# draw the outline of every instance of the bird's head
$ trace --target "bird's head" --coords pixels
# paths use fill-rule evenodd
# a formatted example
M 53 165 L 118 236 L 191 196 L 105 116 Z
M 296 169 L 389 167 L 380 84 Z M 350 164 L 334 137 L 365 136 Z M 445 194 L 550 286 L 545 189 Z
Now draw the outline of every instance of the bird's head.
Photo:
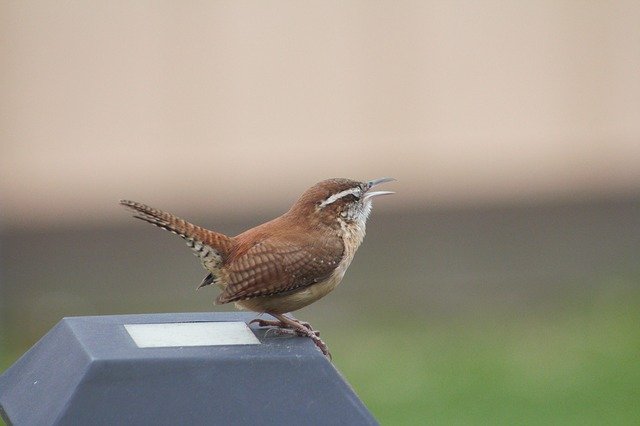
M 348 224 L 353 223 L 364 226 L 371 210 L 373 198 L 383 195 L 394 194 L 390 191 L 373 191 L 372 189 L 380 184 L 396 180 L 392 178 L 381 178 L 363 182 L 340 178 L 335 178 L 322 181 L 316 184 L 303 193 L 290 211 L 291 213 L 314 217 L 317 221 L 333 227 L 343 222 Z

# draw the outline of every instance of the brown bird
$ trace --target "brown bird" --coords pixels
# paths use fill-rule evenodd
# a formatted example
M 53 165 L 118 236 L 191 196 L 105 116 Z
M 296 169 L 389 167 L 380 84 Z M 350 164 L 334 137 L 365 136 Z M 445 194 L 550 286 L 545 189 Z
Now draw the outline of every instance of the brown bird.
M 197 226 L 173 215 L 137 202 L 121 200 L 121 204 L 133 210 L 135 217 L 172 232 L 184 238 L 209 273 L 198 287 L 217 284 L 222 290 L 215 302 L 220 305 L 235 301 L 236 307 L 273 316 L 277 321 L 254 319 L 259 325 L 277 327 L 280 332 L 310 337 L 325 355 L 330 356 L 327 346 L 309 324 L 284 315 L 302 308 L 318 300 L 334 289 L 341 281 L 365 235 L 365 225 L 371 210 L 373 197 L 394 193 L 389 191 L 370 191 L 375 185 L 395 180 L 391 178 L 381 178 L 365 182 L 336 178 L 320 182 L 305 191 L 287 212 L 277 218 L 232 237 Z

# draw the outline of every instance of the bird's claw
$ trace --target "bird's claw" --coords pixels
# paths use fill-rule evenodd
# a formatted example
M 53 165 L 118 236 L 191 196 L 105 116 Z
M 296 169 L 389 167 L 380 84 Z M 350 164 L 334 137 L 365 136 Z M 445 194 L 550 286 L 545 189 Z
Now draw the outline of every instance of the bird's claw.
M 280 321 L 274 320 L 268 320 L 256 318 L 250 321 L 249 324 L 257 323 L 259 327 L 276 327 L 280 329 L 284 329 L 283 332 L 282 334 L 292 334 L 290 333 L 284 332 L 285 330 L 289 330 L 300 336 L 307 336 L 307 334 L 301 331 L 286 323 Z M 312 332 L 318 337 L 320 336 L 320 330 L 314 330 L 311 325 L 307 322 L 297 321 L 298 323 Z
M 296 325 L 277 320 L 268 320 L 256 318 L 248 323 L 251 324 L 256 323 L 260 327 L 272 327 L 273 333 L 277 335 L 296 335 L 302 337 L 309 337 L 325 356 L 332 360 L 332 358 L 327 346 L 320 338 L 320 331 L 314 330 L 308 322 L 303 322 L 291 319 Z

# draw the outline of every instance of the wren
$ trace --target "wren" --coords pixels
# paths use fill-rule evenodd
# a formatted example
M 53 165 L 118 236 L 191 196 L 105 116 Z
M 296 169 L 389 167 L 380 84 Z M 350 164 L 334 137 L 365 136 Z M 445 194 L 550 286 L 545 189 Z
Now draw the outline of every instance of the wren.
M 341 281 L 365 235 L 366 222 L 372 207 L 372 201 L 375 197 L 394 193 L 389 191 L 371 191 L 375 186 L 395 179 L 383 178 L 362 182 L 340 178 L 323 180 L 305 191 L 287 212 L 272 220 L 232 237 L 195 225 L 173 215 L 137 202 L 121 200 L 122 205 L 133 210 L 135 217 L 182 236 L 209 273 L 197 288 L 215 284 L 223 290 L 216 299 L 216 304 L 235 303 L 238 308 L 271 315 L 276 321 L 255 319 L 260 326 L 276 327 L 279 332 L 309 337 L 324 354 L 330 357 L 327 346 L 309 324 L 284 315 L 309 305 L 331 292 Z

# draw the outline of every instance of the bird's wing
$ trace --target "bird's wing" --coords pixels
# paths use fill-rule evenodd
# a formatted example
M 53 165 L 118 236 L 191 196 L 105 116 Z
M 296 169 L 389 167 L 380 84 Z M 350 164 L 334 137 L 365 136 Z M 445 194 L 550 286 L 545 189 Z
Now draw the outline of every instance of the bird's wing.
M 178 235 L 187 241 L 187 245 L 193 250 L 195 255 L 199 258 L 205 268 L 216 275 L 223 262 L 233 246 L 233 239 L 225 235 L 197 226 L 169 213 L 148 206 L 141 203 L 125 200 L 121 200 L 120 204 L 134 211 L 134 217 L 140 219 Z M 209 283 L 215 282 L 212 278 Z
M 339 238 L 332 238 L 321 241 L 303 242 L 301 238 L 292 238 L 267 238 L 254 245 L 244 253 L 225 266 L 226 270 L 229 274 L 226 288 L 218 297 L 216 302 L 220 304 L 241 300 L 284 293 L 308 286 L 326 280 L 339 265 L 344 253 L 343 241 Z

